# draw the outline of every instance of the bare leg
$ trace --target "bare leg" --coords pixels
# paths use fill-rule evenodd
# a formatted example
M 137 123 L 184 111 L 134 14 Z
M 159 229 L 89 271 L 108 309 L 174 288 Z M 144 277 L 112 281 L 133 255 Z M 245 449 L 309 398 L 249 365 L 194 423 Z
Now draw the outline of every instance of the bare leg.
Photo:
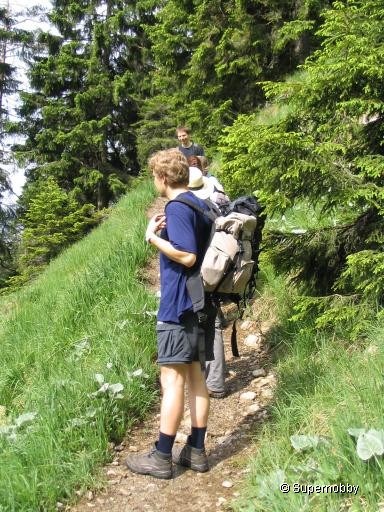
M 161 405 L 160 420 L 160 432 L 169 435 L 176 435 L 181 419 L 184 413 L 184 393 L 187 371 L 190 365 L 182 364 L 176 365 L 165 365 L 161 366 L 160 377 L 163 394 Z
M 187 467 L 198 472 L 205 472 L 209 470 L 209 461 L 204 446 L 204 439 L 206 432 L 209 410 L 209 396 L 205 381 L 205 375 L 200 362 L 194 362 L 187 368 L 187 382 L 189 394 L 189 402 L 191 414 L 191 433 L 184 447 L 173 455 L 173 461 L 177 464 Z
M 200 362 L 193 362 L 187 369 L 187 382 L 189 394 L 189 401 L 191 416 L 191 426 L 201 428 L 207 426 L 209 410 L 209 397 L 207 387 L 206 385 L 204 372 L 202 371 Z
M 172 477 L 172 462 L 171 453 L 174 440 L 180 421 L 184 411 L 184 391 L 186 379 L 187 365 L 181 364 L 179 365 L 171 365 L 161 366 L 160 376 L 163 395 L 161 404 L 160 425 L 160 430 L 159 439 L 154 448 L 147 453 L 137 454 L 130 454 L 126 460 L 126 465 L 132 472 L 145 475 L 151 475 L 157 478 L 168 479 Z

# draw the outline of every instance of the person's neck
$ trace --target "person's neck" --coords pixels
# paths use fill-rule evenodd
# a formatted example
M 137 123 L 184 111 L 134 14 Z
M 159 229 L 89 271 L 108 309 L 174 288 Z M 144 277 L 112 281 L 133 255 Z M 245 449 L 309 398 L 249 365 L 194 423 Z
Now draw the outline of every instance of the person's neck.
M 186 187 L 181 187 L 177 188 L 168 188 L 166 192 L 166 197 L 170 200 L 172 200 L 176 198 L 179 194 L 183 193 L 188 192 L 188 188 Z
M 187 149 L 191 147 L 192 145 L 192 141 L 190 141 L 186 144 L 182 143 L 182 147 Z

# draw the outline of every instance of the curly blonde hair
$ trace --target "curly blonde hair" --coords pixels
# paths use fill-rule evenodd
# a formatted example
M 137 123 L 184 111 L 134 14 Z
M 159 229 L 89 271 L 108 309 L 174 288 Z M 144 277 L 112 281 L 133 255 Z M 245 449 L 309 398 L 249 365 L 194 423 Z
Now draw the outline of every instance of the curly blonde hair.
M 180 152 L 178 148 L 173 148 L 171 149 L 158 151 L 149 158 L 148 163 L 149 169 L 160 178 L 166 177 L 167 183 L 171 188 L 175 188 L 179 186 L 187 186 L 189 181 L 189 168 L 187 160 L 184 155 Z

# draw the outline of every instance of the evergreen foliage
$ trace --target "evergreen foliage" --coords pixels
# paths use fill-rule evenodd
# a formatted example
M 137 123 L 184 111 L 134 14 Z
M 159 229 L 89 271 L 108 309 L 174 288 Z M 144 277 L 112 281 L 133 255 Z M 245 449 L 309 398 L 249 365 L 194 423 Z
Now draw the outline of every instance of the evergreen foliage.
M 11 13 L 8 7 L 2 6 L 0 9 L 0 123 L 1 127 L 0 136 L 2 142 L 6 131 L 6 122 L 9 118 L 9 114 L 5 100 L 11 94 L 17 91 L 19 87 L 19 82 L 16 77 L 17 73 L 17 69 L 14 60 L 14 56 L 19 56 L 28 55 L 33 45 L 33 35 L 26 30 L 19 28 L 18 26 L 22 18 L 22 13 Z
M 33 195 L 28 209 L 20 221 L 23 227 L 19 249 L 18 264 L 18 275 L 11 278 L 8 283 L 13 287 L 23 283 L 36 275 L 56 256 L 65 248 L 83 236 L 99 221 L 103 212 L 95 213 L 95 208 L 90 204 L 80 205 L 73 195 L 62 190 L 55 181 L 53 177 L 49 177 L 44 183 L 39 186 L 39 190 Z
M 150 16 L 135 2 L 105 0 L 78 2 L 70 0 L 56 0 L 49 17 L 59 35 L 40 34 L 41 52 L 33 57 L 29 73 L 32 91 L 23 93 L 20 114 L 22 122 L 14 129 L 26 136 L 26 142 L 16 147 L 19 161 L 29 165 L 27 176 L 27 190 L 24 200 L 27 206 L 30 199 L 29 185 L 53 176 L 59 185 L 67 191 L 75 191 L 80 204 L 93 203 L 99 210 L 107 206 L 126 190 L 129 177 L 138 174 L 134 131 L 132 127 L 137 119 L 137 100 L 147 87 L 145 76 L 147 66 L 146 41 L 141 25 Z
M 384 62 L 382 26 L 384 13 L 380 0 L 336 2 L 332 10 L 325 11 L 323 24 L 318 33 L 323 39 L 322 47 L 307 60 L 300 73 L 283 83 L 263 83 L 269 101 L 274 101 L 268 116 L 264 113 L 240 117 L 222 140 L 224 162 L 222 178 L 230 191 L 240 193 L 251 186 L 258 194 L 269 212 L 284 212 L 286 208 L 304 200 L 321 207 L 324 214 L 337 211 L 338 225 L 314 230 L 303 234 L 278 234 L 270 239 L 271 245 L 276 247 L 274 260 L 311 284 L 310 291 L 313 295 L 328 295 L 328 300 L 306 299 L 297 307 L 301 312 L 317 304 L 326 314 L 318 322 L 353 319 L 359 310 L 361 301 L 370 301 L 372 314 L 376 314 L 383 299 L 384 232 L 383 155 L 382 145 L 384 100 L 382 85 Z M 329 313 L 330 297 L 335 299 L 336 309 Z
M 9 176 L 9 170 L 13 161 L 7 137 L 10 118 L 9 101 L 10 96 L 19 90 L 20 84 L 17 78 L 17 67 L 15 63 L 15 57 L 28 54 L 33 46 L 33 36 L 27 31 L 22 29 L 18 26 L 22 18 L 22 13 L 11 13 L 8 7 L 4 6 L 0 8 L 0 289 L 9 276 L 15 272 L 14 252 L 18 237 L 15 225 L 15 209 L 4 203 L 5 196 L 12 191 Z
M 126 191 L 131 180 L 139 172 L 135 139 L 134 125 L 137 120 L 138 102 L 148 89 L 147 70 L 149 65 L 148 42 L 141 24 L 151 24 L 152 12 L 139 2 L 105 0 L 78 2 L 70 0 L 56 0 L 48 17 L 54 30 L 48 33 L 40 32 L 36 34 L 37 48 L 34 54 L 25 56 L 29 69 L 30 90 L 21 92 L 20 121 L 9 123 L 10 132 L 23 136 L 23 142 L 14 144 L 14 151 L 20 165 L 26 167 L 26 182 L 19 204 L 20 222 L 25 223 L 20 252 L 18 274 L 11 282 L 16 284 L 35 274 L 38 269 L 102 218 L 104 209 Z M 47 215 L 51 215 L 52 221 L 46 225 Z M 50 214 L 49 200 L 53 201 Z M 58 203 L 64 207 L 61 213 Z
M 329 4 L 324 0 L 301 0 L 297 2 L 252 0 L 246 2 L 206 0 L 192 2 L 137 0 L 133 2 L 104 0 L 77 2 L 70 0 L 54 0 L 49 17 L 55 33 L 37 33 L 38 48 L 32 56 L 28 55 L 30 90 L 21 93 L 20 122 L 10 124 L 11 132 L 23 135 L 26 139 L 14 147 L 19 164 L 26 167 L 27 181 L 19 206 L 24 219 L 35 195 L 47 178 L 52 177 L 60 189 L 73 195 L 80 205 L 92 204 L 100 211 L 126 191 L 131 177 L 138 174 L 140 165 L 144 166 L 149 154 L 158 149 L 176 145 L 174 133 L 176 125 L 187 124 L 211 155 L 223 126 L 230 124 L 239 113 L 249 111 L 264 102 L 264 92 L 257 81 L 285 76 L 319 44 L 314 32 L 319 20 L 319 12 Z
M 255 0 L 240 2 L 232 0 L 199 0 L 195 2 L 182 2 L 172 0 L 166 3 L 154 1 L 153 9 L 156 13 L 156 23 L 146 29 L 151 41 L 155 66 L 152 74 L 153 86 L 151 97 L 146 100 L 142 111 L 138 141 L 140 155 L 144 159 L 156 144 L 162 147 L 176 143 L 172 139 L 175 126 L 185 124 L 193 129 L 196 137 L 212 154 L 223 126 L 231 124 L 239 113 L 247 113 L 264 102 L 265 98 L 258 81 L 282 77 L 293 70 L 311 51 L 317 43 L 313 33 L 319 18 L 319 12 L 329 3 L 321 0 L 290 2 Z
M 15 257 L 14 253 L 16 249 L 16 245 L 18 241 L 17 232 L 15 228 L 16 220 L 16 211 L 10 206 L 3 205 L 0 209 L 0 289 L 4 286 L 10 276 L 15 273 Z

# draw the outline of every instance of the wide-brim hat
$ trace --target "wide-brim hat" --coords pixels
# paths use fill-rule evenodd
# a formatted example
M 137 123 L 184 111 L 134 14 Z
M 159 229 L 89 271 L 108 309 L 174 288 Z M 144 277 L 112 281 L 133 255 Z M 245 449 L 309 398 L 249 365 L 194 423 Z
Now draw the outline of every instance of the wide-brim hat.
M 214 184 L 207 178 L 202 174 L 201 170 L 196 167 L 189 167 L 189 180 L 188 189 L 201 199 L 207 199 L 211 196 L 214 191 Z

